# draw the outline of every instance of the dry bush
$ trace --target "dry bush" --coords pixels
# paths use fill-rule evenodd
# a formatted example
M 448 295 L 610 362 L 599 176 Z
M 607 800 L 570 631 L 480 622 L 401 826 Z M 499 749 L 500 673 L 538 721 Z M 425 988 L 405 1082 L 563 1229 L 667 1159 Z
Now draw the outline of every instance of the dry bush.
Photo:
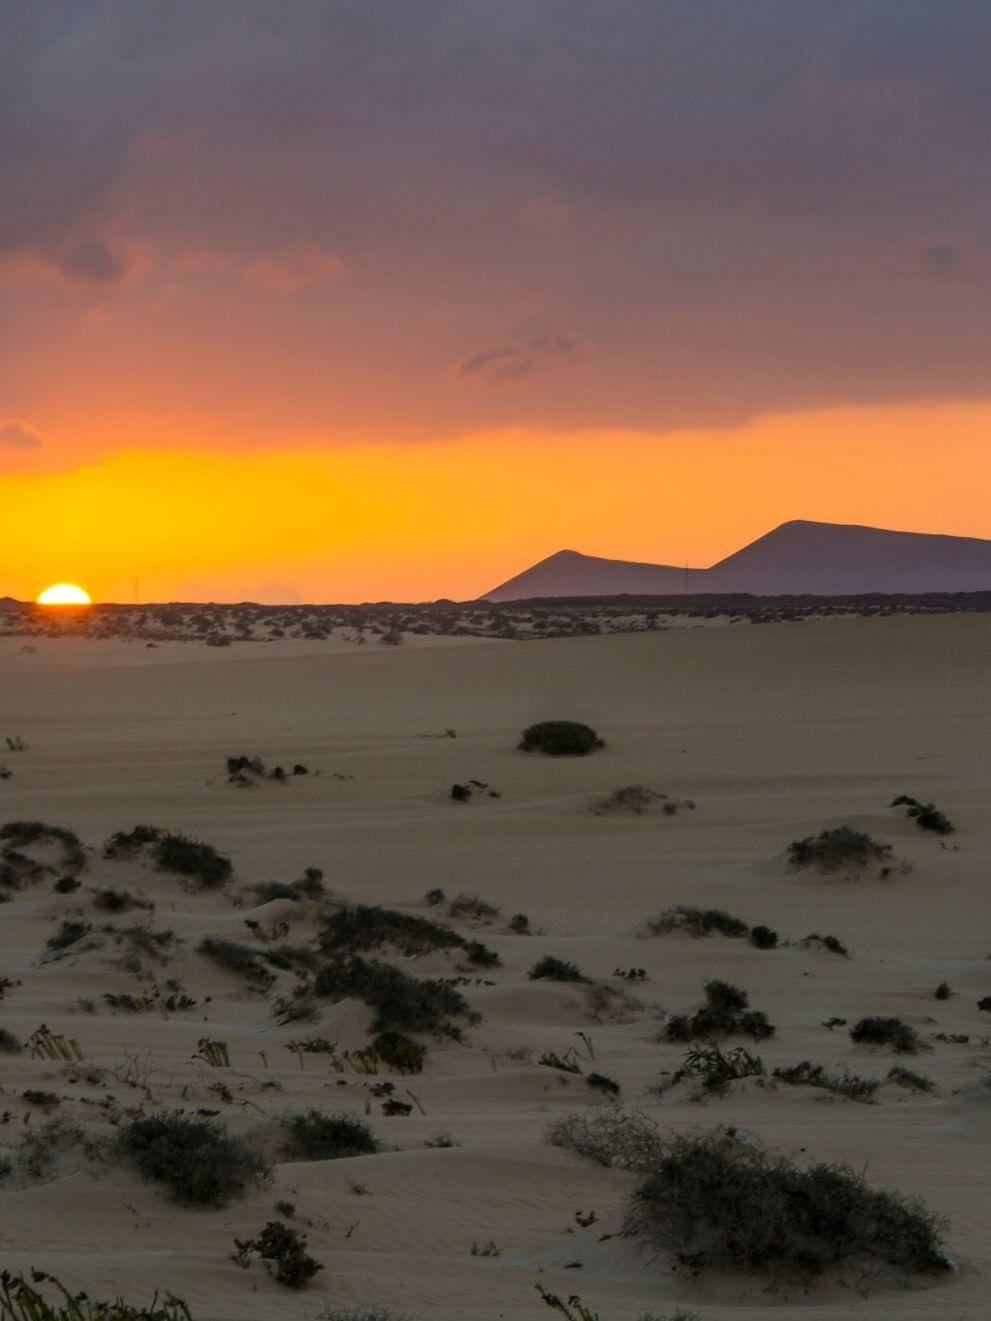
M 644 1172 L 654 1167 L 663 1156 L 665 1144 L 654 1122 L 638 1111 L 623 1111 L 617 1108 L 568 1115 L 552 1122 L 545 1139 L 552 1145 L 571 1150 L 601 1166 Z

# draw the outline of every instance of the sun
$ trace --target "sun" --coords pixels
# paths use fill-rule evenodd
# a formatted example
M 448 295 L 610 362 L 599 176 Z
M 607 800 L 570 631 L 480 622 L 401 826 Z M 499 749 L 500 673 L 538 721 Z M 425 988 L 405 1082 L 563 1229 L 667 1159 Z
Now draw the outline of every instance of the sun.
M 78 586 L 70 583 L 57 583 L 46 588 L 37 598 L 37 604 L 44 605 L 91 605 L 91 599 L 87 592 Z

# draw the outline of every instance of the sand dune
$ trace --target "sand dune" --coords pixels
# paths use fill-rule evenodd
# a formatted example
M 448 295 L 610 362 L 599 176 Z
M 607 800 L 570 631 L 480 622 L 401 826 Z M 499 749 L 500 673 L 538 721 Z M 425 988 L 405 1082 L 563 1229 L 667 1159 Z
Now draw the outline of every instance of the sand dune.
M 200 1321 L 319 1317 L 322 1308 L 377 1301 L 434 1320 L 549 1317 L 533 1286 L 578 1294 L 607 1321 L 692 1309 L 708 1321 L 784 1318 L 976 1318 L 991 1315 L 991 1255 L 982 1171 L 991 1122 L 989 1017 L 976 1003 L 991 992 L 986 897 L 991 831 L 988 815 L 988 615 L 848 620 L 533 642 L 446 640 L 445 646 L 343 650 L 332 641 L 218 649 L 43 638 L 26 654 L 19 638 L 0 638 L 1 734 L 25 739 L 26 751 L 0 751 L 0 821 L 35 818 L 76 832 L 88 848 L 79 890 L 55 894 L 48 874 L 0 905 L 2 1027 L 24 1041 L 40 1024 L 81 1044 L 78 1064 L 3 1054 L 1 1152 L 17 1167 L 0 1184 L 0 1222 L 7 1268 L 42 1267 L 98 1297 L 175 1289 Z M 540 1054 L 574 1050 L 585 1075 L 592 1067 L 620 1082 L 623 1100 L 677 1133 L 737 1124 L 776 1153 L 866 1166 L 871 1182 L 920 1196 L 952 1221 L 946 1243 L 960 1270 L 935 1280 L 832 1275 L 807 1291 L 740 1275 L 690 1277 L 616 1232 L 635 1174 L 599 1167 L 543 1141 L 554 1117 L 600 1104 L 582 1076 L 539 1065 Z M 320 928 L 318 902 L 258 901 L 250 886 L 295 880 L 312 865 L 336 896 L 438 917 L 422 900 L 429 888 L 480 895 L 503 909 L 491 924 L 451 923 L 499 952 L 502 967 L 459 973 L 459 950 L 390 960 L 422 976 L 467 976 L 462 992 L 482 1020 L 457 1041 L 433 1041 L 421 1076 L 336 1074 L 321 1055 L 296 1056 L 285 1043 L 315 1034 L 354 1050 L 366 1044 L 371 1012 L 359 1002 L 323 1003 L 318 1023 L 278 1025 L 270 1003 L 296 983 L 288 970 L 263 994 L 195 951 L 205 934 L 267 947 L 258 930 L 299 945 Z M 754 1078 L 701 1101 L 688 1083 L 667 1086 L 686 1048 L 659 1038 L 664 1013 L 693 1012 L 712 976 L 738 983 L 778 1029 L 755 1047 L 769 1070 L 806 1059 L 880 1080 L 902 1057 L 855 1043 L 828 1019 L 897 1014 L 930 1044 L 908 1063 L 936 1083 L 930 1095 L 884 1083 L 873 1105 Z M 215 1211 L 179 1207 L 116 1156 L 72 1144 L 36 1177 L 16 1165 L 25 1131 L 58 1116 L 100 1140 L 114 1137 L 109 1115 L 138 1107 L 208 1109 L 272 1154 L 272 1180 Z M 140 822 L 193 833 L 232 858 L 233 879 L 201 893 L 143 859 L 105 860 L 102 840 Z M 339 1161 L 287 1162 L 277 1150 L 278 1116 L 315 1106 L 368 1114 L 384 1150 Z M 255 1234 L 289 1200 L 323 1271 L 299 1294 L 231 1261 L 234 1240 Z M 846 823 L 894 846 L 889 876 L 796 874 L 787 865 L 788 842 Z M 677 904 L 716 906 L 794 942 L 768 951 L 725 937 L 640 936 L 643 920 Z M 590 758 L 550 759 L 516 751 L 520 729 L 548 715 L 589 721 L 607 744 Z M 171 929 L 182 942 L 163 964 L 144 953 L 136 974 L 127 939 L 97 930 L 53 959 L 45 944 L 65 919 Z M 618 787 L 639 783 L 696 803 L 694 812 L 594 815 L 592 805 Z M 602 1008 L 582 986 L 528 981 L 529 967 L 548 953 L 636 999 Z M 309 775 L 241 787 L 227 783 L 225 758 L 243 754 L 309 767 Z M 959 829 L 942 841 L 886 805 L 901 791 L 939 803 Z M 177 977 L 193 1008 L 114 1011 L 104 994 L 143 994 Z M 409 1116 L 386 1116 L 368 1086 L 386 1077 L 417 1102 Z M 128 891 L 155 911 L 98 912 L 93 895 L 104 886 Z M 502 795 L 452 803 L 449 788 L 475 776 Z M 228 1043 L 229 1069 L 194 1059 L 202 1036 Z M 797 944 L 811 932 L 836 934 L 852 957 Z M 55 1092 L 63 1099 L 49 1112 L 24 1100 L 25 1088 Z M 522 910 L 535 934 L 515 935 L 506 920 Z M 648 979 L 627 984 L 614 971 L 642 966 Z M 496 1243 L 501 1256 L 471 1256 L 472 1243 Z M 57 850 L 26 850 L 57 867 Z M 933 999 L 943 980 L 956 994 Z

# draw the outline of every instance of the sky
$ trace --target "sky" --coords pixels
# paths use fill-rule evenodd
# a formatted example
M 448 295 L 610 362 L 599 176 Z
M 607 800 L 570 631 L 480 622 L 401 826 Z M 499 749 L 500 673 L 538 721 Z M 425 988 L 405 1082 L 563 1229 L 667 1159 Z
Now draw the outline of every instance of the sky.
M 791 517 L 991 537 L 991 170 L 991 4 L 975 0 L 172 0 L 6 0 L 0 19 L 0 592 L 31 599 L 51 581 L 77 581 L 99 599 L 411 600 L 473 597 L 556 550 L 704 567 Z

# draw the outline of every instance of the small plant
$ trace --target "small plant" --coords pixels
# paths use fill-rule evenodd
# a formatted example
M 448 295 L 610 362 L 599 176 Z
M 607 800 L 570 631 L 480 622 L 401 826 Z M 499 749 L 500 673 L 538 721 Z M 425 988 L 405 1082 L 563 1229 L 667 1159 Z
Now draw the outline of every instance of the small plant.
M 306 898 L 313 899 L 318 899 L 324 896 L 326 892 L 323 882 L 323 872 L 319 867 L 307 866 L 302 878 L 293 883 L 293 889 Z
M 678 1261 L 691 1269 L 794 1270 L 810 1276 L 849 1258 L 876 1259 L 910 1271 L 945 1271 L 950 1265 L 940 1239 L 944 1223 L 920 1205 L 890 1192 L 870 1189 L 859 1175 L 841 1166 L 818 1164 L 803 1170 L 784 1158 L 770 1158 L 727 1131 L 701 1137 L 676 1138 L 633 1195 L 623 1229 L 675 1254 Z
M 80 882 L 76 877 L 69 875 L 64 875 L 54 882 L 53 889 L 56 893 L 65 894 L 72 893 L 80 888 Z
M 418 1074 L 422 1072 L 427 1049 L 402 1033 L 392 1030 L 379 1033 L 373 1040 L 372 1047 L 379 1058 L 386 1066 L 404 1074 Z
M 524 729 L 518 748 L 526 752 L 537 751 L 554 756 L 573 756 L 586 755 L 604 746 L 603 740 L 587 725 L 569 721 L 543 721 Z
M 54 934 L 45 942 L 48 948 L 54 951 L 60 952 L 75 944 L 92 931 L 91 925 L 83 921 L 75 920 L 65 920 Z
M 186 1117 L 181 1112 L 161 1113 L 137 1117 L 123 1127 L 120 1136 L 121 1149 L 133 1160 L 142 1175 L 166 1184 L 177 1201 L 193 1204 L 223 1206 L 234 1196 L 262 1177 L 266 1170 L 265 1161 L 242 1140 L 231 1135 L 223 1125 L 210 1119 Z
M 901 1066 L 894 1066 L 888 1071 L 887 1080 L 897 1085 L 905 1087 L 918 1092 L 931 1093 L 936 1090 L 935 1084 L 927 1077 Z
M 748 1009 L 748 995 L 739 988 L 718 980 L 713 980 L 705 985 L 706 1004 L 690 1016 L 682 1014 L 669 1017 L 665 1030 L 665 1038 L 672 1041 L 689 1041 L 697 1039 L 707 1039 L 734 1034 L 748 1035 L 759 1041 L 774 1035 L 775 1029 L 763 1012 Z
M 645 922 L 646 933 L 655 936 L 680 931 L 697 938 L 708 936 L 715 932 L 730 938 L 738 938 L 747 935 L 750 930 L 748 924 L 720 909 L 704 909 L 688 906 L 679 906 L 662 912 L 656 919 Z
M 464 894 L 460 894 L 448 904 L 448 916 L 456 920 L 467 919 L 482 921 L 492 921 L 499 917 L 501 910 L 499 906 L 491 904 L 477 896 L 471 896 Z
M 895 807 L 905 805 L 907 817 L 915 819 L 917 824 L 922 829 L 943 835 L 955 832 L 955 826 L 943 812 L 938 809 L 931 803 L 923 804 L 908 795 L 898 795 L 889 806 Z
M 261 961 L 255 951 L 245 945 L 218 937 L 209 936 L 202 939 L 197 948 L 198 952 L 208 957 L 227 970 L 247 977 L 260 986 L 267 987 L 275 980 L 274 975 Z
M 355 957 L 344 963 L 329 963 L 319 969 L 313 980 L 312 990 L 315 995 L 339 1000 L 349 996 L 362 1000 L 374 1008 L 376 1012 L 372 1032 L 429 1032 L 458 1038 L 461 1030 L 449 1020 L 459 1017 L 473 1019 L 467 1001 L 456 989 L 439 981 L 421 980 L 386 964 Z
M 373 905 L 341 904 L 327 918 L 318 939 L 321 949 L 326 956 L 334 958 L 391 945 L 408 957 L 442 949 L 464 949 L 473 961 L 492 967 L 499 963 L 499 957 L 478 942 L 468 940 L 450 928 L 426 918 Z
M 343 1113 L 330 1113 L 312 1109 L 306 1112 L 289 1115 L 281 1120 L 285 1141 L 285 1149 L 288 1159 L 307 1161 L 339 1159 L 374 1153 L 378 1150 L 378 1144 L 371 1129 L 366 1121 L 356 1116 Z
M 545 955 L 533 965 L 528 974 L 529 980 L 550 980 L 558 982 L 581 983 L 589 983 L 590 979 L 583 974 L 574 964 L 559 959 L 553 956 Z
M 866 1017 L 859 1020 L 850 1030 L 849 1034 L 852 1040 L 859 1044 L 890 1045 L 899 1053 L 917 1053 L 923 1043 L 913 1028 L 896 1017 Z
M 952 997 L 953 991 L 947 982 L 943 981 L 937 987 L 934 993 L 934 997 L 938 1000 L 945 1001 Z
M 681 1066 L 674 1076 L 672 1081 L 676 1083 L 686 1078 L 699 1081 L 705 1091 L 715 1094 L 723 1092 L 730 1082 L 749 1077 L 764 1077 L 765 1071 L 762 1058 L 753 1055 L 742 1046 L 724 1054 L 717 1046 L 708 1048 L 696 1047 L 688 1051 Z
M 473 1240 L 471 1247 L 471 1255 L 483 1257 L 497 1257 L 501 1256 L 501 1250 L 493 1240 L 489 1240 L 483 1243 L 477 1240 Z
M 764 950 L 774 948 L 778 943 L 778 933 L 765 925 L 759 925 L 752 928 L 750 934 L 750 943 L 757 948 Z
M 429 890 L 425 893 L 424 900 L 425 904 L 429 907 L 434 907 L 438 906 L 444 902 L 446 898 L 445 892 L 441 889 L 436 887 Z
M 23 1046 L 19 1039 L 6 1029 L 0 1028 L 0 1053 L 13 1054 L 21 1053 Z
M 820 936 L 816 933 L 811 933 L 800 941 L 800 947 L 804 949 L 815 947 L 820 947 L 834 953 L 849 958 L 849 951 L 835 935 Z
M 585 1077 L 587 1085 L 597 1091 L 610 1096 L 618 1096 L 620 1092 L 620 1085 L 609 1077 L 597 1072 L 592 1072 Z
M 573 1052 L 569 1050 L 563 1057 L 554 1052 L 547 1051 L 538 1058 L 538 1064 L 572 1074 L 581 1074 L 582 1071 Z
M 194 878 L 202 888 L 213 888 L 224 883 L 232 874 L 232 863 L 210 845 L 178 832 L 170 832 L 157 827 L 139 825 L 128 831 L 118 831 L 109 838 L 104 847 L 104 856 L 113 859 L 129 857 L 142 850 L 146 850 L 158 868 Z
M 832 1075 L 827 1073 L 821 1064 L 813 1064 L 809 1061 L 803 1061 L 795 1066 L 775 1069 L 773 1075 L 776 1079 L 791 1085 L 819 1087 L 833 1094 L 844 1096 L 851 1100 L 869 1103 L 873 1100 L 880 1085 L 879 1081 L 866 1079 L 845 1073 L 841 1075 Z
M 573 1151 L 601 1166 L 643 1172 L 653 1167 L 663 1154 L 665 1146 L 655 1123 L 640 1112 L 626 1112 L 614 1107 L 596 1107 L 593 1111 L 568 1115 L 553 1122 L 547 1132 L 546 1140 L 552 1145 Z
M 293 1288 L 301 1288 L 319 1271 L 323 1269 L 322 1265 L 306 1253 L 306 1238 L 293 1229 L 278 1221 L 267 1223 L 258 1238 L 253 1240 L 235 1240 L 236 1252 L 235 1259 L 240 1264 L 248 1265 L 251 1254 L 257 1253 L 272 1276 L 280 1283 Z
M 523 913 L 516 913 L 510 919 L 508 924 L 510 929 L 517 935 L 526 936 L 532 934 L 531 930 L 529 917 Z
M 42 1271 L 32 1270 L 30 1284 L 23 1275 L 4 1270 L 0 1275 L 0 1321 L 194 1321 L 185 1302 L 168 1292 L 162 1298 L 156 1293 L 147 1307 L 140 1307 L 126 1303 L 121 1297 L 105 1302 L 94 1302 L 84 1291 L 72 1295 L 57 1278 Z M 36 1286 L 47 1282 L 56 1290 L 61 1301 L 51 1304 Z
M 892 851 L 892 845 L 880 843 L 864 832 L 857 831 L 845 825 L 822 831 L 817 837 L 810 837 L 790 843 L 788 851 L 790 865 L 797 870 L 814 866 L 824 871 L 833 872 L 845 868 L 862 868 L 871 863 L 885 863 L 889 861 Z

